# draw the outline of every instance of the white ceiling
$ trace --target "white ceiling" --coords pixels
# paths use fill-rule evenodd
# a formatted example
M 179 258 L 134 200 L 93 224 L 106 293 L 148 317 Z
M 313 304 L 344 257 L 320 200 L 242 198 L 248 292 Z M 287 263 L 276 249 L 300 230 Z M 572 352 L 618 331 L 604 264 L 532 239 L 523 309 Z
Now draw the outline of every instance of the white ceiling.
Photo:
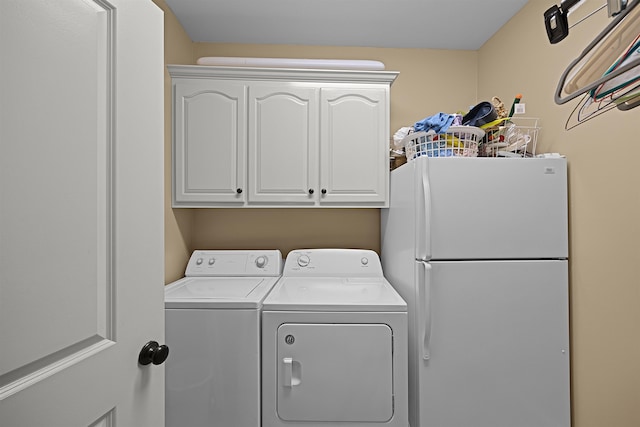
M 477 50 L 501 27 L 526 4 L 528 0 L 165 0 L 192 40 L 198 42 L 343 46 L 405 48 L 425 48 Z M 555 1 L 549 0 L 550 6 Z

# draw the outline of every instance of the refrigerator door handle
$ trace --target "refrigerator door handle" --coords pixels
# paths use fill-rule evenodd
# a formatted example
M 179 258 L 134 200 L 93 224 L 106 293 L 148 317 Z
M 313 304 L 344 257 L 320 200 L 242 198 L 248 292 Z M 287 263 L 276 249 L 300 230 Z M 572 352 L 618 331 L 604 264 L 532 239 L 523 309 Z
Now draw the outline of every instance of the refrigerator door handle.
M 420 166 L 418 169 L 420 174 L 420 178 L 419 182 L 421 183 L 418 198 L 420 201 L 420 205 L 418 205 L 417 219 L 419 222 L 419 236 L 417 240 L 417 248 L 416 259 L 431 259 L 431 241 L 430 237 L 431 217 L 431 191 L 430 182 L 426 165 L 426 161 L 422 162 L 418 162 Z
M 423 360 L 430 360 L 430 354 L 431 326 L 432 321 L 431 312 L 431 272 L 432 266 L 426 262 L 420 261 L 419 263 L 422 267 L 419 276 L 419 281 L 417 289 L 418 294 L 417 296 L 418 306 L 419 332 L 422 343 L 422 350 L 421 355 Z

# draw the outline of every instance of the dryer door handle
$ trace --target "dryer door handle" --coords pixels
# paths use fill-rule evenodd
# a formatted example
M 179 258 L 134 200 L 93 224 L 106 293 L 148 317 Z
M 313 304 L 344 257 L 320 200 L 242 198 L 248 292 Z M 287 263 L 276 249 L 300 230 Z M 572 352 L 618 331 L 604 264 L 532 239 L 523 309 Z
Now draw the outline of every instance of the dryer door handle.
M 291 387 L 299 385 L 301 382 L 301 364 L 289 357 L 282 358 L 283 366 L 283 387 Z
M 284 376 L 283 381 L 283 385 L 286 387 L 292 387 L 292 379 L 293 363 L 293 359 L 288 357 L 284 357 L 286 358 L 283 358 L 283 372 Z

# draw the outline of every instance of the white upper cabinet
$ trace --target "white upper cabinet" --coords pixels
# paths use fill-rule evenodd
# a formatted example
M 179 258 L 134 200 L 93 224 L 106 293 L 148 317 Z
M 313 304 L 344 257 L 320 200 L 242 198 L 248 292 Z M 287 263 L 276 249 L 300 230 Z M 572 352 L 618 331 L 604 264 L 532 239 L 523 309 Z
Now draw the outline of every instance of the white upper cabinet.
M 316 199 L 314 192 L 318 185 L 318 100 L 319 89 L 312 87 L 299 87 L 286 83 L 256 83 L 251 86 L 249 96 L 249 142 L 248 165 L 249 188 L 248 203 L 312 205 Z
M 347 204 L 386 205 L 388 200 L 389 156 L 388 146 L 389 120 L 388 91 L 384 88 L 322 88 L 321 93 L 320 161 L 320 204 Z
M 246 172 L 245 161 L 247 141 L 246 130 L 246 100 L 247 86 L 239 82 L 190 79 L 181 79 L 174 84 L 173 157 L 173 194 L 174 206 L 182 205 L 220 203 L 228 203 L 239 206 L 245 202 Z
M 386 71 L 350 71 L 248 68 L 169 65 L 168 69 L 172 77 L 174 107 L 173 118 L 173 207 L 388 207 L 389 92 L 391 84 L 399 73 Z

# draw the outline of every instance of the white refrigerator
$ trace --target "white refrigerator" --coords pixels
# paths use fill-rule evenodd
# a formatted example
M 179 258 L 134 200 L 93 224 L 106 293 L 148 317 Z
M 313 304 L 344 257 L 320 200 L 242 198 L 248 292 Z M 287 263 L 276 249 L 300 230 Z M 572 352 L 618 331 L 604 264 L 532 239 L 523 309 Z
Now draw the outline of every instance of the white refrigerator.
M 390 207 L 381 211 L 381 256 L 385 276 L 407 302 L 409 318 L 409 418 L 411 427 L 570 427 L 570 373 L 568 297 L 568 225 L 567 166 L 565 158 L 432 158 L 424 156 L 411 161 L 391 172 Z

